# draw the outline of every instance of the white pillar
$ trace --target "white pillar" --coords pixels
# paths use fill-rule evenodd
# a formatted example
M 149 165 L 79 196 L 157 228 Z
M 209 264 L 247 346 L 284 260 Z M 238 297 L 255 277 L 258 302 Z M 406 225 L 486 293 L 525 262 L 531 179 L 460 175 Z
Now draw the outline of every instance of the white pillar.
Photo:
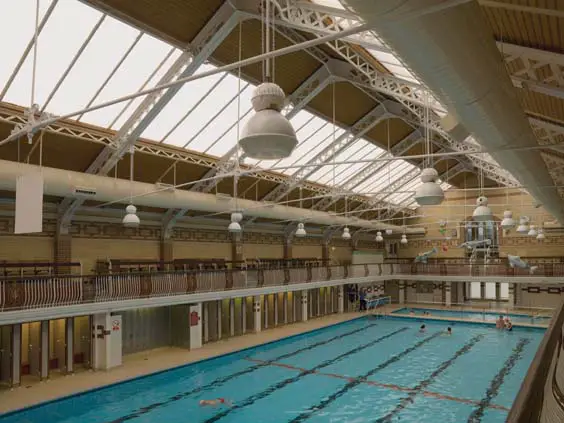
M 222 301 L 217 299 L 216 303 L 216 307 L 217 325 L 217 338 L 219 341 L 222 337 Z
M 256 333 L 260 332 L 262 327 L 261 310 L 261 305 L 260 296 L 254 296 L 253 299 L 253 304 L 254 326 L 254 330 Z
M 446 282 L 444 283 L 445 297 L 445 306 L 450 307 L 452 303 L 451 294 L 451 282 Z
M 399 304 L 405 304 L 406 296 L 406 285 L 404 281 L 400 281 L 398 282 L 399 286 L 399 290 L 398 299 Z
M 93 334 L 92 340 L 93 344 L 92 349 L 93 354 L 92 361 L 92 366 L 94 370 L 106 370 L 110 368 L 110 363 L 111 333 L 110 329 L 111 321 L 111 317 L 110 313 L 100 313 L 92 316 Z
M 284 292 L 283 297 L 283 318 L 284 324 L 288 324 L 288 292 Z
M 202 314 L 202 303 L 197 303 L 189 306 L 190 325 L 190 350 L 202 348 L 202 342 L 203 328 L 201 316 Z
M 315 290 L 316 300 L 317 298 L 316 305 L 316 316 L 318 316 L 318 318 L 321 314 L 321 290 L 322 289 L 318 288 Z
M 230 319 L 230 336 L 235 336 L 235 299 L 231 297 L 229 305 Z
M 304 321 L 304 322 L 308 320 L 308 309 L 309 311 L 308 302 L 308 290 L 302 290 L 301 293 L 301 297 L 302 317 L 302 321 Z
M 343 285 L 339 285 L 338 288 L 338 313 L 344 313 L 344 287 Z
M 42 380 L 48 378 L 49 374 L 49 321 L 41 321 L 40 324 L 40 379 Z
M 66 318 L 65 329 L 65 340 L 66 372 L 71 374 L 74 370 L 74 317 L 69 317 L 71 318 Z
M 19 386 L 21 382 L 21 350 L 22 346 L 21 331 L 22 328 L 20 323 L 12 325 L 11 345 L 12 351 L 11 382 L 12 386 Z
M 203 328 L 203 342 L 206 343 L 209 341 L 209 311 L 208 304 L 207 302 L 203 304 L 202 311 L 204 323 Z
M 246 333 L 246 326 L 247 306 L 247 298 L 243 296 L 241 306 L 241 333 L 244 334 Z
M 267 294 L 266 293 L 263 297 L 263 302 L 264 314 L 263 312 L 264 318 L 264 323 L 263 327 L 264 329 L 268 329 L 269 325 L 268 326 L 269 310 L 269 303 L 268 299 L 269 295 Z
M 273 302 L 274 308 L 274 325 L 275 327 L 278 326 L 278 322 L 279 306 L 279 294 L 277 293 L 275 293 L 273 297 L 274 299 L 274 304 Z
M 508 308 L 514 308 L 514 307 L 516 303 L 515 298 L 515 294 L 516 284 L 514 283 L 509 283 L 508 290 Z

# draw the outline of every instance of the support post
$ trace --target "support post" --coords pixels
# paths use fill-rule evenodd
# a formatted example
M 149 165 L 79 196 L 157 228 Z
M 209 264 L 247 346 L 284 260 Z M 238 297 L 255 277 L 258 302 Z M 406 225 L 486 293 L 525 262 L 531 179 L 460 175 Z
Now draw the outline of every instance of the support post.
M 217 299 L 216 303 L 216 307 L 217 325 L 217 340 L 220 340 L 222 337 L 222 301 Z
M 22 338 L 21 331 L 22 333 L 22 328 L 21 324 L 15 324 L 12 326 L 11 341 L 12 356 L 11 371 L 11 383 L 12 387 L 20 386 L 21 382 L 21 362 Z
M 273 304 L 274 308 L 274 327 L 276 327 L 278 326 L 278 322 L 279 304 L 279 294 L 277 293 L 274 294 L 274 300 Z
M 304 321 L 304 322 L 308 320 L 308 309 L 309 311 L 308 302 L 308 290 L 302 290 L 301 293 L 301 297 L 302 317 L 302 321 Z
M 43 380 L 48 378 L 49 374 L 49 321 L 40 321 L 40 379 Z
M 170 265 L 164 263 L 169 263 L 173 261 L 174 257 L 173 241 L 169 238 L 161 238 L 160 245 L 160 254 L 161 270 L 166 271 L 171 270 Z
M 264 329 L 268 329 L 269 325 L 268 319 L 269 311 L 269 304 L 268 300 L 269 298 L 269 294 L 265 294 L 263 297 L 264 317 Z
M 288 292 L 284 292 L 283 295 L 283 321 L 285 325 L 288 324 Z
M 230 320 L 229 318 L 230 324 L 230 335 L 231 337 L 235 336 L 235 299 L 231 297 L 229 304 Z
M 65 319 L 65 364 L 67 373 L 74 373 L 74 317 L 70 317 Z
M 515 294 L 516 284 L 514 283 L 509 283 L 508 292 L 508 308 L 514 308 L 514 307 L 516 304 L 516 298 Z
M 262 327 L 261 310 L 261 301 L 260 296 L 254 296 L 253 299 L 253 304 L 254 326 L 254 332 L 256 333 L 260 332 Z
M 344 313 L 344 287 L 343 285 L 339 285 L 338 288 L 338 313 L 340 313 L 340 314 Z
M 443 286 L 444 292 L 445 306 L 450 307 L 452 303 L 451 294 L 451 282 L 445 282 Z
M 205 302 L 203 305 L 202 313 L 204 322 L 203 327 L 203 342 L 205 343 L 209 342 L 209 303 Z
M 190 350 L 202 348 L 202 331 L 203 333 L 201 314 L 202 316 L 202 303 L 197 303 L 189 306 L 190 321 Z
M 241 310 L 241 333 L 244 334 L 246 333 L 246 321 L 247 299 L 246 297 L 242 297 Z

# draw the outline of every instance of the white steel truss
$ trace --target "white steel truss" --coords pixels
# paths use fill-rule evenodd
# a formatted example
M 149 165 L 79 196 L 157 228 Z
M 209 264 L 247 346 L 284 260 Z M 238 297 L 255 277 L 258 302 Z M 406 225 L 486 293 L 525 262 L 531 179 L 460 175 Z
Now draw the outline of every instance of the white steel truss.
M 230 2 L 225 2 L 197 35 L 188 48 L 175 62 L 160 80 L 158 85 L 193 75 L 236 26 L 240 23 L 243 16 L 234 9 Z M 181 89 L 180 85 L 148 95 L 137 108 L 114 137 L 113 148 L 106 147 L 98 156 L 85 172 L 106 175 L 117 163 L 135 144 L 141 134 L 177 93 Z M 74 213 L 84 200 L 77 199 L 65 199 L 61 204 L 60 215 L 60 222 L 61 230 L 66 231 Z

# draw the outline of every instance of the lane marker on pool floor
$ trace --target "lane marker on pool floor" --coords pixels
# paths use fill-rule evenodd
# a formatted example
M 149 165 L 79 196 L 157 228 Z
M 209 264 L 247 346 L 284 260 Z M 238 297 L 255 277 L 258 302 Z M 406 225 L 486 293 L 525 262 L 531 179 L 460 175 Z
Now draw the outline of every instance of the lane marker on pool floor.
M 112 420 L 106 423 L 122 423 L 136 418 L 154 409 L 188 397 L 194 394 L 210 389 L 216 388 L 231 380 L 243 375 L 251 373 L 271 363 L 294 356 L 302 352 L 311 350 L 316 348 L 361 332 L 378 325 L 378 323 L 371 323 L 354 330 L 337 335 L 322 341 L 317 342 L 307 346 L 281 355 L 270 360 L 266 360 L 263 364 L 259 364 L 242 370 L 223 377 L 218 378 L 209 383 L 185 392 L 177 394 L 162 402 L 154 403 L 139 409 L 125 416 Z
M 498 395 L 500 387 L 503 383 L 505 378 L 510 372 L 520 358 L 522 358 L 522 353 L 526 345 L 530 342 L 530 338 L 520 338 L 511 355 L 509 356 L 500 370 L 492 380 L 488 388 L 484 397 L 479 403 L 477 408 L 469 415 L 467 422 L 470 423 L 480 423 L 486 409 L 494 398 Z
M 358 352 L 375 345 L 393 336 L 404 332 L 410 328 L 406 327 L 403 327 L 394 331 L 375 339 L 368 343 L 354 348 L 331 359 L 325 361 L 310 369 L 304 369 L 297 375 L 291 378 L 285 379 L 273 385 L 262 391 L 248 397 L 228 409 L 226 409 L 210 418 L 204 421 L 206 423 L 216 422 L 234 411 L 247 407 L 279 390 L 292 383 L 296 382 L 306 376 L 311 374 L 320 369 L 329 366 L 350 355 Z M 438 332 L 427 339 L 429 340 L 441 334 Z
M 436 338 L 442 335 L 443 331 L 439 331 L 419 341 L 415 344 L 390 358 L 376 367 L 359 377 L 351 380 L 342 388 L 317 404 L 308 410 L 302 413 L 288 423 L 297 423 L 308 419 L 310 416 L 318 411 L 323 409 L 353 388 L 366 381 L 371 376 L 379 371 L 400 360 L 407 355 Z
M 432 391 L 423 390 L 420 393 L 425 396 L 450 401 L 475 405 L 480 405 L 480 401 L 457 397 Z M 361 381 L 361 384 L 384 388 L 396 391 L 407 392 L 413 392 L 415 388 L 411 388 L 398 385 L 369 380 Z M 327 373 L 316 371 L 311 374 L 345 380 L 350 382 L 355 380 L 358 378 L 332 373 Z M 283 363 L 271 363 L 267 365 L 300 372 L 305 372 L 307 369 L 302 368 Z M 487 407 L 488 408 L 496 409 L 504 411 L 509 411 L 509 408 L 499 405 L 490 403 Z M 264 362 L 256 359 L 249 359 L 247 360 L 259 363 Z

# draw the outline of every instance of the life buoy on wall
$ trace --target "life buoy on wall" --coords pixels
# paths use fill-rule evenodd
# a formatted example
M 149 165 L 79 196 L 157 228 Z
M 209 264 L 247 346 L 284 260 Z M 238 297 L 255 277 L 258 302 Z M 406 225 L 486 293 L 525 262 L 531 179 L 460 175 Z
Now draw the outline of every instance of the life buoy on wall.
M 197 311 L 192 311 L 190 314 L 190 326 L 196 326 L 200 323 L 199 322 L 200 319 Z
M 120 329 L 120 320 L 116 320 L 118 319 L 112 321 L 112 331 L 119 331 Z

